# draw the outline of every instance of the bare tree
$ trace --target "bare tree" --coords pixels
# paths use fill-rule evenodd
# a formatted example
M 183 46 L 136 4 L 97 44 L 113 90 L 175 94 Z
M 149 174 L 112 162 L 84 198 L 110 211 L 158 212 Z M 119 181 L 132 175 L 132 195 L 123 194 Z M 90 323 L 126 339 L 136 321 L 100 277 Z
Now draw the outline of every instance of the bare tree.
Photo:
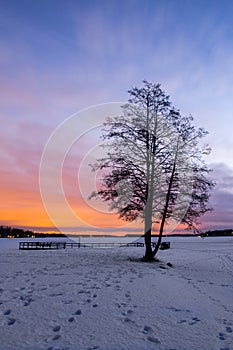
M 122 115 L 107 119 L 103 131 L 103 138 L 106 142 L 104 146 L 107 151 L 106 156 L 98 160 L 92 167 L 94 171 L 99 170 L 104 171 L 101 187 L 98 191 L 93 192 L 91 197 L 99 197 L 110 204 L 110 210 L 117 210 L 119 217 L 127 221 L 133 221 L 139 218 L 143 219 L 146 250 L 144 260 L 149 261 L 153 259 L 156 254 L 161 243 L 165 225 L 172 222 L 184 223 L 188 229 L 197 230 L 197 218 L 209 210 L 207 204 L 213 183 L 208 178 L 209 170 L 203 159 L 203 155 L 207 154 L 210 150 L 206 147 L 200 148 L 199 141 L 207 134 L 205 130 L 195 128 L 192 124 L 192 117 L 183 117 L 171 104 L 168 97 L 162 90 L 159 84 L 153 84 L 143 81 L 143 87 L 129 89 L 130 99 L 122 108 Z M 159 235 L 156 246 L 152 248 L 151 241 L 152 227 L 154 223 L 159 224 Z

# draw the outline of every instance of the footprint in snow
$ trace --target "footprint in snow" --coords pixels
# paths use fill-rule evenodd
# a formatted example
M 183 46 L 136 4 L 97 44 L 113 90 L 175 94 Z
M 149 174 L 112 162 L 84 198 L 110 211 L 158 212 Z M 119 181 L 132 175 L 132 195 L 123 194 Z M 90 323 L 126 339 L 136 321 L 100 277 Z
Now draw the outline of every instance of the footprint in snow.
M 17 320 L 12 318 L 8 320 L 8 324 L 9 326 L 13 325 L 16 321 Z
M 125 312 L 126 311 L 122 312 L 123 317 L 124 316 L 126 316 L 133 313 L 133 310 L 128 310 Z
M 184 319 L 181 320 L 177 322 L 180 324 L 188 322 Z
M 229 326 L 226 327 L 226 332 L 228 333 L 232 333 L 233 331 L 231 327 Z
M 148 326 L 144 326 L 143 331 L 141 331 L 145 334 L 152 333 L 153 331 L 152 327 Z
M 4 313 L 4 315 L 10 315 L 11 311 L 11 309 L 7 309 Z
M 150 340 L 148 341 L 158 344 L 160 344 L 160 342 L 157 338 L 150 336 L 146 338 L 148 339 L 146 340 Z
M 79 308 L 75 313 L 75 315 L 81 315 L 82 313 L 82 312 Z
M 52 340 L 57 340 L 62 336 L 60 334 L 56 334 L 53 338 Z
M 127 323 L 136 323 L 128 317 L 126 317 L 125 319 L 124 317 L 124 322 Z
M 221 331 L 218 336 L 219 339 L 221 340 L 225 340 L 225 337 L 223 333 Z
M 182 310 L 178 308 L 173 307 L 169 307 L 168 309 L 176 312 L 181 312 Z
M 54 327 L 53 330 L 54 332 L 58 332 L 59 331 L 61 327 L 58 325 Z
M 120 291 L 121 289 L 120 285 L 117 285 L 113 288 L 117 291 Z
M 127 314 L 132 314 L 133 312 L 133 310 L 129 309 L 128 311 L 127 309 Z
M 189 325 L 193 325 L 201 321 L 199 318 L 195 317 L 193 317 L 191 323 L 190 321 Z

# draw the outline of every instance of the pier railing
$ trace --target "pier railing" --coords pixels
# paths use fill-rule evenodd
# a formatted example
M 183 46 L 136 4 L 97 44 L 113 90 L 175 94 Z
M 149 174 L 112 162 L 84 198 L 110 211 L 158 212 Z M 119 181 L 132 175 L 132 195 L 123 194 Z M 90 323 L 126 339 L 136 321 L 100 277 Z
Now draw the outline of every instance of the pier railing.
M 91 242 L 86 243 L 74 242 L 60 242 L 52 241 L 48 242 L 38 241 L 31 241 L 29 242 L 19 242 L 19 249 L 22 250 L 45 250 L 73 248 L 89 248 L 87 247 L 96 248 L 103 248 L 124 247 L 144 247 L 144 243 L 142 242 L 121 243 L 117 242 L 95 242 L 91 243 Z M 162 242 L 160 248 L 162 250 L 171 248 L 170 247 L 170 242 Z M 152 247 L 153 247 L 157 244 L 155 242 L 151 242 Z
M 37 250 L 41 249 L 45 250 L 73 248 L 83 248 L 92 247 L 92 248 L 96 247 L 100 248 L 115 247 L 130 247 L 128 246 L 137 247 L 144 247 L 144 243 L 138 242 L 126 243 L 108 242 L 102 243 L 104 242 L 97 242 L 93 243 L 89 242 L 88 243 L 70 242 L 39 242 L 32 241 L 28 242 L 19 242 L 19 249 L 22 250 Z

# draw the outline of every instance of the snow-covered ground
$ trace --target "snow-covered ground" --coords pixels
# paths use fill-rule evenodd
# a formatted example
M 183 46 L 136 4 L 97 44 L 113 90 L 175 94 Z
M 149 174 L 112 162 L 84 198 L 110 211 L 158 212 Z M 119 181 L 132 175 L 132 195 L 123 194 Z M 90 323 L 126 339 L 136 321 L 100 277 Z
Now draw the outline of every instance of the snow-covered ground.
M 143 256 L 144 248 L 114 248 L 100 249 L 88 248 L 46 251 L 18 251 L 18 239 L 0 239 L 0 350 L 59 350 L 98 350 L 150 350 L 154 349 L 169 350 L 233 350 L 233 238 L 228 238 L 171 238 L 171 249 L 158 252 L 159 263 L 143 263 L 136 259 Z M 169 261 L 174 267 L 166 266 Z

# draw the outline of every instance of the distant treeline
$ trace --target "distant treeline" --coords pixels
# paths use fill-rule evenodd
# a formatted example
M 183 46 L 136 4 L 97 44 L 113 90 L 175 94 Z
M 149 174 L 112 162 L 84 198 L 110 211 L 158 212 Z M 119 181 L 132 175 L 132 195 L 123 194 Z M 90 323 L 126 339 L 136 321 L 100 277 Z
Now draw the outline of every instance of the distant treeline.
M 202 237 L 208 237 L 206 236 L 211 237 L 220 236 L 233 236 L 233 231 L 232 229 L 228 229 L 226 230 L 220 230 L 208 231 L 204 233 L 201 234 Z
M 32 231 L 18 228 L 14 228 L 7 226 L 0 226 L 0 238 L 34 238 L 53 237 L 67 237 L 63 234 L 59 233 L 60 234 L 52 233 L 36 233 Z
M 192 237 L 196 236 L 207 237 L 216 237 L 229 236 L 233 236 L 233 229 L 228 229 L 224 230 L 212 230 L 205 232 L 197 234 L 176 234 L 164 235 L 164 237 Z M 152 236 L 156 237 L 159 235 L 153 235 Z
M 66 235 L 59 233 L 38 233 L 28 230 L 26 230 L 18 228 L 13 228 L 9 226 L 0 226 L 0 238 L 33 238 L 54 237 L 66 237 Z M 229 236 L 233 236 L 233 230 L 231 229 L 227 229 L 225 230 L 214 230 L 199 234 L 178 234 L 164 235 L 164 237 L 190 237 L 197 236 L 206 237 Z M 133 235 L 126 234 L 127 237 L 132 236 L 130 237 L 139 236 L 131 234 Z M 111 235 L 95 235 L 100 237 L 104 236 L 108 236 L 111 237 Z M 157 235 L 152 235 L 153 237 L 157 237 Z

